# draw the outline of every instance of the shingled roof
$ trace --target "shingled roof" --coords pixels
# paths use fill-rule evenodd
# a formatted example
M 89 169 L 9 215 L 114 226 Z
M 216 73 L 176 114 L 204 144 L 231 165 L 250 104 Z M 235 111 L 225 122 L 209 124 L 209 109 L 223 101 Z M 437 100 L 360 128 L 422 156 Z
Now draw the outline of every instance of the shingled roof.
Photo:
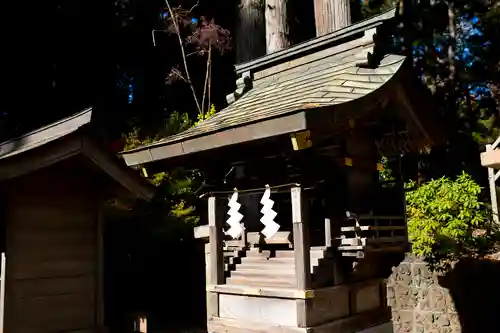
M 379 89 L 397 73 L 406 58 L 402 55 L 386 54 L 374 68 L 362 67 L 359 63 L 366 63 L 370 53 L 374 52 L 374 36 L 377 27 L 395 16 L 395 9 L 333 33 L 241 65 L 236 66 L 236 72 L 242 76 L 237 82 L 238 89 L 228 97 L 229 106 L 207 120 L 195 127 L 147 146 L 121 153 L 128 165 L 137 165 L 208 149 L 238 143 L 243 141 L 228 134 L 242 128 L 248 133 L 254 131 L 248 126 L 252 124 L 264 126 L 263 121 L 274 119 L 284 120 L 267 125 L 276 129 L 274 133 L 268 132 L 268 136 L 290 133 L 305 129 L 300 119 L 282 118 L 309 109 L 334 106 L 359 99 Z M 203 144 L 198 140 L 212 135 L 216 140 L 212 145 Z M 264 136 L 252 133 L 251 139 L 260 139 Z
M 127 167 L 115 156 L 103 149 L 93 141 L 87 130 L 90 124 L 92 115 L 92 108 L 88 108 L 74 115 L 33 131 L 24 135 L 0 144 L 0 182 L 21 176 L 49 166 L 70 158 L 80 155 L 84 156 L 102 171 L 107 174 L 119 184 L 138 197 L 147 200 L 153 199 L 155 189 L 145 181 L 134 171 Z

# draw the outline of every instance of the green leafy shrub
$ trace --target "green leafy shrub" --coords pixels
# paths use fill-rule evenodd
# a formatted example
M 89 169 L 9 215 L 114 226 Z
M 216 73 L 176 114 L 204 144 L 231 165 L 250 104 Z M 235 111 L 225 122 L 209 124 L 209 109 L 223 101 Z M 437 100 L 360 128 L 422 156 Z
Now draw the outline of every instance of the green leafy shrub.
M 204 114 L 200 112 L 197 117 L 198 120 L 194 123 L 194 127 L 198 125 L 205 120 L 209 119 L 211 117 L 217 112 L 215 107 L 216 106 L 212 104 L 209 111 L 208 112 Z
M 409 237 L 412 242 L 412 250 L 415 254 L 424 258 L 433 270 L 446 270 L 450 268 L 452 263 L 461 258 L 481 256 L 492 250 L 492 243 L 497 233 L 491 220 L 491 215 L 487 205 L 479 200 L 482 189 L 469 175 L 464 173 L 455 180 L 444 178 L 430 181 L 420 186 L 413 182 L 409 184 L 410 190 L 407 195 L 407 209 Z
M 148 179 L 151 183 L 157 187 L 158 200 L 162 203 L 151 208 L 159 219 L 168 219 L 168 226 L 187 226 L 191 227 L 195 225 L 199 222 L 199 217 L 196 213 L 196 198 L 195 191 L 199 185 L 197 173 L 179 168 L 150 175 L 148 175 L 146 168 L 139 167 L 143 170 L 142 175 Z M 162 130 L 153 137 L 142 134 L 140 129 L 135 127 L 128 133 L 122 135 L 124 143 L 124 150 L 128 150 L 147 145 L 166 137 L 180 133 L 192 127 L 197 125 L 213 116 L 217 112 L 213 104 L 209 111 L 204 114 L 199 113 L 196 122 L 192 121 L 187 113 L 172 112 L 166 120 Z M 129 209 L 133 206 L 134 202 L 130 197 L 122 197 L 113 201 L 114 208 Z

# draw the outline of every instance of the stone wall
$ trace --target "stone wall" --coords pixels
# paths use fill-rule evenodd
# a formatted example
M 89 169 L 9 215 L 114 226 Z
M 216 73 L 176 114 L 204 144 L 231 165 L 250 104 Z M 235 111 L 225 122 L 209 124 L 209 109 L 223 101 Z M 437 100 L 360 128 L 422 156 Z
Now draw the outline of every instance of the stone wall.
M 458 314 L 455 308 L 453 299 L 449 290 L 441 286 L 437 275 L 430 272 L 423 262 L 412 256 L 407 256 L 405 260 L 397 267 L 393 269 L 393 273 L 388 280 L 387 291 L 388 305 L 392 308 L 394 333 L 455 333 L 462 332 Z

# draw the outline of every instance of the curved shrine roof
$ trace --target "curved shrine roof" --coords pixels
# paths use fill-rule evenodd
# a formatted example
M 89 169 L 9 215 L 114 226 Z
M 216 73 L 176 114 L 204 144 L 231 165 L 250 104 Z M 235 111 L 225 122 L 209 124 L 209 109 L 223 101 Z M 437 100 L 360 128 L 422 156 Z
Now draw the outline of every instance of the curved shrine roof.
M 237 71 L 243 76 L 237 82 L 237 91 L 228 96 L 229 106 L 197 126 L 149 145 L 121 153 L 128 165 L 141 164 L 232 144 L 245 142 L 239 139 L 230 138 L 223 133 L 254 124 L 258 125 L 268 120 L 279 118 L 288 122 L 284 117 L 314 108 L 331 107 L 334 113 L 335 106 L 359 99 L 375 92 L 393 77 L 403 65 L 405 59 L 404 55 L 386 54 L 377 65 L 372 67 L 365 66 L 370 55 L 374 53 L 376 28 L 395 15 L 395 9 L 386 13 L 330 34 L 253 61 L 254 64 L 244 64 L 237 66 Z M 293 126 L 289 120 L 289 126 L 273 133 L 268 131 L 267 136 L 278 135 L 302 130 L 301 125 Z M 197 143 L 197 148 L 192 144 L 196 139 L 214 135 L 219 137 L 213 145 Z M 252 135 L 253 140 L 265 137 Z

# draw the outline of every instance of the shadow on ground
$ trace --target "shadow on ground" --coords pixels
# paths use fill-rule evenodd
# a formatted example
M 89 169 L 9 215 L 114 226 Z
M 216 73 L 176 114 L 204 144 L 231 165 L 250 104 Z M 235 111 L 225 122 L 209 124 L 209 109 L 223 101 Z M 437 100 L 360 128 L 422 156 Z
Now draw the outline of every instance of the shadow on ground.
M 455 307 L 458 314 L 463 333 L 493 332 L 499 330 L 498 326 L 500 317 L 500 261 L 490 260 L 467 259 L 459 262 L 448 275 L 439 279 L 440 285 L 448 289 L 454 302 Z

